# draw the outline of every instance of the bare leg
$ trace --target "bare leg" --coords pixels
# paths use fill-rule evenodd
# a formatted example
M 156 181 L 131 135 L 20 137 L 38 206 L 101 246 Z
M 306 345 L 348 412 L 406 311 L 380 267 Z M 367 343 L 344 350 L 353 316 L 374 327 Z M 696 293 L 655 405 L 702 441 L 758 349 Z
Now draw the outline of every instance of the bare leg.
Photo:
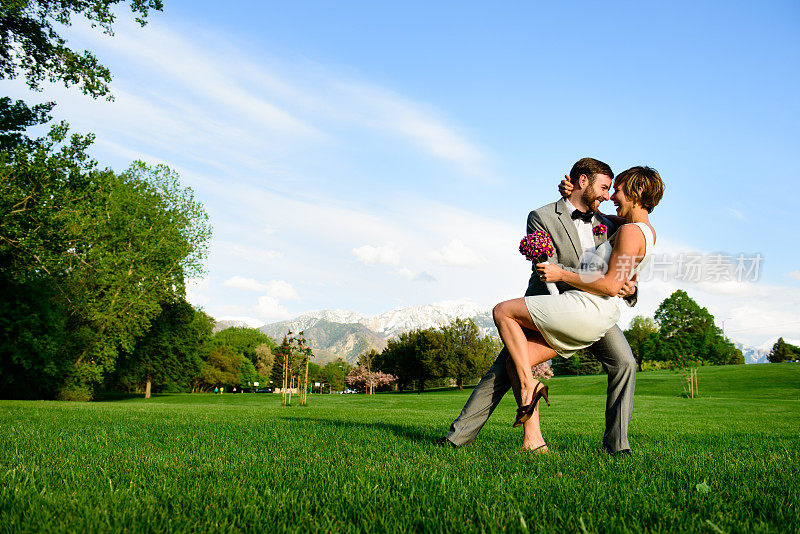
M 531 370 L 531 362 L 528 355 L 529 350 L 527 337 L 523 329 L 524 328 L 535 332 L 536 327 L 531 318 L 524 300 L 521 298 L 499 303 L 493 310 L 493 318 L 501 338 L 510 354 L 510 358 L 513 362 L 518 377 L 520 394 L 517 398 L 519 406 L 526 406 L 531 403 L 537 381 L 533 378 Z M 515 398 L 517 394 L 515 389 Z
M 529 369 L 552 358 L 556 353 L 546 342 L 538 331 L 525 328 L 521 328 L 526 339 L 526 358 Z M 523 424 L 524 433 L 522 449 L 536 449 L 543 452 L 547 451 L 541 432 L 539 421 L 539 405 L 537 404 L 531 418 Z M 516 366 L 510 356 L 506 362 L 507 372 L 518 406 L 522 406 L 521 401 L 521 385 Z M 534 384 L 539 384 L 539 381 L 534 379 Z

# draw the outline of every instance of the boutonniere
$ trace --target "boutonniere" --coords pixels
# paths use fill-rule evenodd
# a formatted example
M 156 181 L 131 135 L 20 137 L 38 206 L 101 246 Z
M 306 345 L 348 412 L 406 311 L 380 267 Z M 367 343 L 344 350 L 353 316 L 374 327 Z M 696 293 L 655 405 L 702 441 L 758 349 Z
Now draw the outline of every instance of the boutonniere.
M 599 236 L 606 233 L 607 231 L 607 226 L 603 224 L 600 224 L 594 227 L 593 228 L 593 233 L 595 236 Z

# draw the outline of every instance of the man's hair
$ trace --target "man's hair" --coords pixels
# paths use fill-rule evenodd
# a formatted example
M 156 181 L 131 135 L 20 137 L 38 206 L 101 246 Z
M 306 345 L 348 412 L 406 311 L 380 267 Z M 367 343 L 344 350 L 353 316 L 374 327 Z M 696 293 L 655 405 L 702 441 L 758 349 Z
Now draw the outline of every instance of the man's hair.
M 654 208 L 660 201 L 663 195 L 664 189 L 664 184 L 659 174 L 655 169 L 644 166 L 636 166 L 624 171 L 618 175 L 614 183 L 614 188 L 622 190 L 627 198 L 640 205 L 649 212 L 652 212 Z
M 589 179 L 590 184 L 595 181 L 595 176 L 599 174 L 608 175 L 613 181 L 614 177 L 613 172 L 609 165 L 596 159 L 587 157 L 581 159 L 574 164 L 569 174 L 571 183 L 577 186 L 579 177 L 582 175 L 586 175 Z

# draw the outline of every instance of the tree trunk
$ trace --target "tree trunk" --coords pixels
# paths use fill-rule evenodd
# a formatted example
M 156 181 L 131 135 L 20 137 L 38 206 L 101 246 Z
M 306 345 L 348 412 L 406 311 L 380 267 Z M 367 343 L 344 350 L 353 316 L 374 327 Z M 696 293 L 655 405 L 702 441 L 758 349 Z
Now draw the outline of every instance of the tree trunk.
M 151 379 L 152 378 L 148 377 L 146 382 L 145 395 L 145 399 L 147 399 L 151 398 Z
M 307 404 L 308 384 L 309 359 L 307 357 L 306 361 L 305 376 L 303 387 L 303 395 L 302 404 L 305 405 Z
M 458 390 L 463 390 L 463 378 L 459 377 L 458 379 L 457 377 L 457 386 Z

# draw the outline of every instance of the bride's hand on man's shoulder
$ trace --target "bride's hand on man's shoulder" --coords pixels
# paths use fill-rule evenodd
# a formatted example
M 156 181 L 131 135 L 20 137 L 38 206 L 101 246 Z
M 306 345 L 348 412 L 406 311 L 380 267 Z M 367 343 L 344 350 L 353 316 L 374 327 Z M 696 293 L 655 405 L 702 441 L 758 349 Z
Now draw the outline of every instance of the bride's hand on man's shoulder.
M 558 190 L 562 197 L 568 197 L 572 192 L 574 188 L 570 180 L 568 175 L 565 175 L 564 179 L 560 182 L 558 186 Z
M 561 277 L 564 271 L 558 266 L 548 262 L 545 262 L 536 264 L 536 269 L 541 280 L 545 282 L 556 282 L 561 281 Z

